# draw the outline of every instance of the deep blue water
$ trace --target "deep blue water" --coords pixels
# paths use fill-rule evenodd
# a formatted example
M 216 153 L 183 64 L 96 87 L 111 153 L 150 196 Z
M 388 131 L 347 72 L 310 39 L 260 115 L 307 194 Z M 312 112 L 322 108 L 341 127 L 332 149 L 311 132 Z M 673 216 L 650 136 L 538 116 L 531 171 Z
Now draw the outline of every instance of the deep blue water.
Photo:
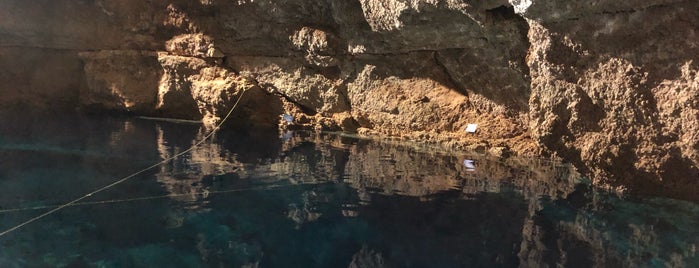
M 154 169 L 60 211 L 0 237 L 0 267 L 518 267 L 667 267 L 699 267 L 699 204 L 658 197 L 629 196 L 623 197 L 594 190 L 568 166 L 535 159 L 490 159 L 474 153 L 448 154 L 415 146 L 358 139 L 329 134 L 223 131 L 192 153 Z M 0 117 L 0 232 L 11 227 L 188 148 L 206 133 L 197 125 L 130 118 L 56 117 Z M 463 160 L 474 160 L 475 170 L 465 168 Z

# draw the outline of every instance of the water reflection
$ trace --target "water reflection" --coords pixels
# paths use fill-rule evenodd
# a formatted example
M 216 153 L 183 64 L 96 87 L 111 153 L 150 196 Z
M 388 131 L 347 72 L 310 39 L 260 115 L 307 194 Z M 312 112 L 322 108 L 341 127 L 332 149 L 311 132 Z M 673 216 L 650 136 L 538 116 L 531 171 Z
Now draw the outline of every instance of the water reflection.
M 19 260 L 35 265 L 64 266 L 73 263 L 108 267 L 131 266 L 200 266 L 204 264 L 243 267 L 472 267 L 476 266 L 575 267 L 697 266 L 699 261 L 696 250 L 699 239 L 699 204 L 669 199 L 636 197 L 622 198 L 592 190 L 570 166 L 539 159 L 495 159 L 472 153 L 454 154 L 412 146 L 345 137 L 333 134 L 236 132 L 228 130 L 216 134 L 213 139 L 180 158 L 94 197 L 90 201 L 121 199 L 129 197 L 157 196 L 164 197 L 145 201 L 74 207 L 0 240 L 0 267 L 20 266 Z M 207 135 L 199 126 L 131 119 L 78 118 L 19 124 L 0 123 L 0 207 L 7 208 L 64 202 L 150 164 L 182 152 Z M 30 217 L 34 211 L 0 214 L 0 227 L 6 228 Z
M 255 159 L 254 165 L 238 162 L 233 158 L 225 159 L 226 165 L 239 168 L 239 178 L 263 183 L 316 184 L 328 182 L 342 182 L 356 190 L 359 201 L 355 204 L 343 204 L 342 215 L 348 217 L 360 216 L 377 196 L 395 195 L 417 197 L 420 202 L 432 202 L 447 193 L 459 192 L 457 199 L 481 201 L 484 193 L 498 193 L 511 192 L 522 195 L 525 204 L 522 210 L 508 212 L 509 216 L 522 214 L 509 220 L 521 238 L 516 255 L 521 266 L 593 266 L 682 265 L 696 262 L 697 227 L 671 230 L 675 231 L 692 229 L 686 242 L 673 242 L 685 250 L 668 251 L 666 245 L 651 226 L 625 223 L 625 217 L 614 217 L 615 224 L 620 225 L 617 230 L 606 230 L 611 224 L 602 219 L 614 214 L 608 208 L 616 203 L 628 205 L 628 201 L 614 197 L 602 198 L 580 179 L 579 175 L 569 166 L 538 159 L 510 159 L 505 162 L 476 155 L 466 155 L 477 161 L 479 167 L 463 165 L 464 156 L 422 152 L 408 146 L 398 146 L 366 140 L 351 139 L 331 134 L 312 135 L 305 133 L 283 133 L 277 155 L 270 153 L 268 159 Z M 305 191 L 301 202 L 288 204 L 287 218 L 294 222 L 297 229 L 322 217 L 315 207 L 317 202 L 328 202 L 314 191 Z M 387 264 L 382 254 L 364 245 L 353 257 L 351 265 L 362 263 Z M 560 218 L 559 210 L 567 208 L 571 218 Z M 497 264 L 516 262 L 501 262 L 505 255 L 495 257 Z M 697 211 L 685 211 L 685 217 L 690 217 Z M 646 203 L 637 203 L 636 206 L 645 207 Z M 219 139 L 231 138 L 220 134 Z M 688 203 L 694 210 L 697 204 Z M 602 223 L 590 224 L 601 219 Z M 406 220 L 394 219 L 399 223 Z M 572 208 L 565 206 L 574 203 Z
M 219 144 L 213 143 L 207 143 L 202 146 L 198 146 L 183 156 L 160 166 L 156 178 L 167 192 L 171 193 L 174 199 L 192 204 L 191 209 L 199 208 L 206 204 L 206 200 L 210 189 L 201 181 L 206 177 L 213 177 L 231 173 L 241 168 L 242 164 L 237 160 L 235 155 L 231 154 Z M 158 125 L 156 129 L 157 135 L 157 149 L 161 159 L 167 159 L 179 154 L 193 146 L 207 134 L 203 128 L 189 133 L 199 139 L 176 140 L 184 134 L 180 132 L 172 138 L 172 131 L 168 132 L 166 126 Z M 170 133 L 170 137 L 166 137 L 166 133 Z

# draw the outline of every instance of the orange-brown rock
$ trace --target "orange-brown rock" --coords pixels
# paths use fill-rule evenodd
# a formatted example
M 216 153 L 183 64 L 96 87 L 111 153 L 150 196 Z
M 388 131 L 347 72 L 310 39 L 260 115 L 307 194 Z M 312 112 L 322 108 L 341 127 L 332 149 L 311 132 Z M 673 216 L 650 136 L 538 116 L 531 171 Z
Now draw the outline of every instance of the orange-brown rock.
M 699 82 L 697 77 L 699 6 L 693 1 L 671 0 L 596 1 L 592 3 L 571 3 L 564 1 L 517 0 L 459 1 L 398 0 L 186 1 L 126 1 L 8 0 L 0 2 L 0 73 L 2 109 L 110 110 L 143 115 L 203 120 L 212 125 L 219 121 L 242 91 L 249 88 L 234 121 L 240 125 L 278 125 L 281 113 L 292 114 L 295 120 L 284 127 L 344 131 L 396 137 L 497 154 L 550 155 L 565 158 L 600 183 L 690 198 L 699 197 Z M 477 133 L 464 133 L 465 125 L 478 124 Z

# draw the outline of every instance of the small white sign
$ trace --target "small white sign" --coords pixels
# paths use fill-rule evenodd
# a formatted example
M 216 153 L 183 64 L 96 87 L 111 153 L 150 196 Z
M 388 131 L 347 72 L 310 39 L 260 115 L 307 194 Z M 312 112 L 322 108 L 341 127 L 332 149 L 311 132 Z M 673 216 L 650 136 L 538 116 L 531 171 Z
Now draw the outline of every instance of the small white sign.
M 476 124 L 468 124 L 465 130 L 468 133 L 475 133 L 477 129 L 478 125 Z
M 288 114 L 283 114 L 282 117 L 283 120 L 289 123 L 293 123 L 294 118 L 292 118 L 294 117 Z
M 468 160 L 468 159 L 463 161 L 463 165 L 466 167 L 467 171 L 475 171 L 475 167 L 474 162 L 473 160 Z

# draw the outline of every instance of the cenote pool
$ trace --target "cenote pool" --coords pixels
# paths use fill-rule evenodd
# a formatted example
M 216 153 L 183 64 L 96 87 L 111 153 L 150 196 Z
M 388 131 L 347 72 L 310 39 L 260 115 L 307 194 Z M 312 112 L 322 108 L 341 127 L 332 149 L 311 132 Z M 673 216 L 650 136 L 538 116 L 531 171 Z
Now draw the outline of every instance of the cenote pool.
M 594 190 L 568 166 L 535 159 L 509 159 L 503 162 L 473 153 L 448 154 L 415 146 L 358 139 L 331 134 L 221 131 L 210 141 L 183 157 L 163 165 L 33 223 L 0 237 L 0 267 L 557 267 L 699 267 L 699 204 L 666 198 L 635 196 L 620 197 Z M 51 118 L 26 116 L 3 118 L 0 127 L 0 227 L 2 231 L 188 148 L 206 134 L 199 125 L 128 118 L 72 117 Z M 464 160 L 474 160 L 474 171 L 464 166 Z

